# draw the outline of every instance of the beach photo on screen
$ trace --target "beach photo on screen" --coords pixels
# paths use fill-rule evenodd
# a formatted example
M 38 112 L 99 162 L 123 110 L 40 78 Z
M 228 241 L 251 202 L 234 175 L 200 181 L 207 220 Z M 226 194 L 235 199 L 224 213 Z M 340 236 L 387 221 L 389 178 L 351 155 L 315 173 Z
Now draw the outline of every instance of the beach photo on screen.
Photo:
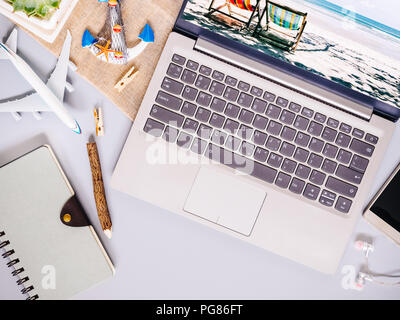
M 345 86 L 400 108 L 400 20 L 397 15 L 400 10 L 400 1 L 382 0 L 378 1 L 370 0 L 273 0 L 189 0 L 183 13 L 183 19 L 198 26 L 244 44 L 252 48 Z

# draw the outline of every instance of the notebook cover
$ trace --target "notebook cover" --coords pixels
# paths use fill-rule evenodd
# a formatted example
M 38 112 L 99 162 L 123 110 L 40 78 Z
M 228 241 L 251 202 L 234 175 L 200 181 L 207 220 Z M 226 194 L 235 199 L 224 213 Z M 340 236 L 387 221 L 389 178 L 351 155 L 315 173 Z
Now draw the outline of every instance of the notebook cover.
M 66 299 L 112 276 L 114 272 L 114 268 L 92 227 L 89 224 L 85 214 L 78 207 L 74 192 L 49 146 L 42 146 L 0 168 L 0 232 L 6 233 L 0 238 L 0 242 L 9 241 L 8 245 L 3 248 L 6 252 L 15 252 L 5 260 L 12 261 L 18 258 L 20 262 L 11 267 L 11 271 L 16 270 L 20 273 L 14 277 L 21 279 L 30 278 L 23 285 L 26 289 L 33 287 L 27 294 L 32 297 L 37 295 L 39 299 Z M 69 223 L 63 223 L 62 215 L 70 209 L 72 218 Z M 78 225 L 72 223 L 79 221 Z

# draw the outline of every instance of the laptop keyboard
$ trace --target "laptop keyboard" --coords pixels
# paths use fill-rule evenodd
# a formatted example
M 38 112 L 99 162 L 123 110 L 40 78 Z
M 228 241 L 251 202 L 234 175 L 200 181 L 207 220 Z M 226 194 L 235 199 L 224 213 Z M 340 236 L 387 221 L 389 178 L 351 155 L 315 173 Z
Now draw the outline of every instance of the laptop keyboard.
M 311 201 L 316 201 L 341 213 L 347 214 L 350 209 L 378 140 L 376 136 L 344 123 L 291 101 L 288 97 L 281 97 L 204 65 L 176 54 L 173 57 L 144 127 L 145 132 L 214 160 L 293 193 L 301 195 Z

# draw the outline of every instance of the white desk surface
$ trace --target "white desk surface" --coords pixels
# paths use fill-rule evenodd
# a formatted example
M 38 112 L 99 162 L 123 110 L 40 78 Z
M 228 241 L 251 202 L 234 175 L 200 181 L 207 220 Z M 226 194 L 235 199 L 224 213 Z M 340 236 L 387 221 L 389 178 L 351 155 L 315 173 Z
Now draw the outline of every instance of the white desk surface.
M 92 86 L 71 71 L 68 76 L 76 90 L 72 93 L 66 93 L 67 106 L 80 123 L 84 133 L 80 136 L 73 133 L 52 114 L 43 114 L 43 119 L 38 121 L 30 114 L 24 114 L 22 120 L 16 123 L 9 113 L 0 113 L 0 163 L 10 158 L 14 154 L 29 151 L 29 145 L 44 141 L 50 143 L 112 259 L 116 267 L 115 277 L 76 296 L 75 299 L 400 299 L 400 287 L 382 287 L 369 283 L 362 292 L 342 288 L 342 267 L 351 264 L 357 271 L 363 260 L 362 255 L 349 244 L 337 273 L 332 276 L 325 275 L 281 257 L 190 221 L 184 218 L 113 190 L 109 186 L 111 175 L 131 125 L 130 120 Z M 109 241 L 100 230 L 92 192 L 91 176 L 86 149 L 86 144 L 89 134 L 94 134 L 94 121 L 92 110 L 96 104 L 101 104 L 104 110 L 106 136 L 97 139 L 102 165 L 107 197 L 113 222 L 113 238 Z M 377 248 L 371 257 L 371 264 L 379 273 L 400 269 L 400 249 L 360 218 L 353 236 L 364 234 L 378 238 Z M 54 67 L 57 59 L 24 33 L 20 33 L 19 52 L 45 79 Z M 2 60 L 0 64 L 0 100 L 22 94 L 30 88 L 9 62 Z M 400 160 L 400 129 L 398 125 L 396 132 L 370 195 L 376 191 Z M 0 299 L 22 299 L 15 283 L 4 263 L 0 261 Z M 4 39 L 14 25 L 0 15 L 0 38 Z

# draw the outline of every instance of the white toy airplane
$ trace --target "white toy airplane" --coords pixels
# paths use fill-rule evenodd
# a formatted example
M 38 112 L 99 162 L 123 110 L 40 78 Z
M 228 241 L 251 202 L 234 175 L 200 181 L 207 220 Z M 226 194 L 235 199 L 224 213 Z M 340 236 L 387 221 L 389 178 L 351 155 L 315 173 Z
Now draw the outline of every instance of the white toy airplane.
M 53 112 L 70 128 L 76 133 L 80 134 L 81 130 L 77 121 L 72 118 L 63 104 L 64 94 L 66 87 L 72 90 L 70 85 L 66 80 L 69 63 L 69 58 L 71 42 L 71 36 L 69 31 L 67 31 L 67 36 L 57 63 L 55 68 L 46 84 L 40 78 L 24 60 L 16 54 L 17 48 L 17 30 L 14 29 L 5 44 L 0 41 L 0 59 L 8 59 L 16 68 L 21 74 L 30 84 L 36 92 L 28 95 L 23 98 L 11 101 L 0 103 L 0 112 L 11 112 L 17 121 L 20 117 L 19 112 L 33 112 L 38 119 L 38 112 L 45 111 Z

